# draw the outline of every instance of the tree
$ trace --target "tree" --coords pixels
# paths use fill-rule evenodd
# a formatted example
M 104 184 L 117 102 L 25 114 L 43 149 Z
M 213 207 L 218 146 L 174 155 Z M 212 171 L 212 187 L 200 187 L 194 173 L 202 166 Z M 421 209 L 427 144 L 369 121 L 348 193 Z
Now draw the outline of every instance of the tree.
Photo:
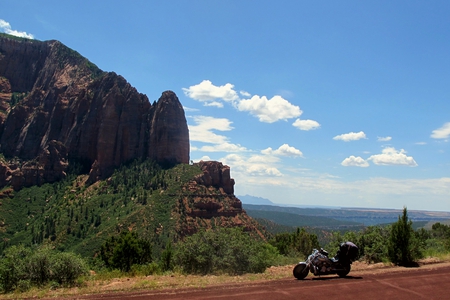
M 150 243 L 148 240 L 139 238 L 136 232 L 124 231 L 117 238 L 113 236 L 108 239 L 101 247 L 100 252 L 100 257 L 105 263 L 107 267 L 119 269 L 126 272 L 130 271 L 132 265 L 137 264 L 144 264 L 152 261 L 152 248 Z
M 392 224 L 391 231 L 388 243 L 388 255 L 391 261 L 396 264 L 405 266 L 412 263 L 421 256 L 421 252 L 415 239 L 414 231 L 412 227 L 412 221 L 408 219 L 407 210 L 404 206 L 402 216 L 399 216 L 398 221 Z

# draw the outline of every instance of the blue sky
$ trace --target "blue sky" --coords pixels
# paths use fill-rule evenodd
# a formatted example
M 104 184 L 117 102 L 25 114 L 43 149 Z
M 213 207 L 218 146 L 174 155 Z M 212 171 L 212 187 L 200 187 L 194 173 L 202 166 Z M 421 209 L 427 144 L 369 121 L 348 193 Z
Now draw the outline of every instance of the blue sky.
M 349 207 L 400 208 L 450 211 L 450 1 L 444 1 L 212 1 L 208 0 L 176 1 L 47 1 L 1 0 L 0 31 L 42 40 L 59 40 L 89 59 L 103 70 L 119 73 L 153 102 L 166 90 L 174 90 L 185 108 L 190 134 L 192 160 L 218 160 L 231 167 L 231 175 L 236 180 L 235 194 L 263 197 L 276 203 Z

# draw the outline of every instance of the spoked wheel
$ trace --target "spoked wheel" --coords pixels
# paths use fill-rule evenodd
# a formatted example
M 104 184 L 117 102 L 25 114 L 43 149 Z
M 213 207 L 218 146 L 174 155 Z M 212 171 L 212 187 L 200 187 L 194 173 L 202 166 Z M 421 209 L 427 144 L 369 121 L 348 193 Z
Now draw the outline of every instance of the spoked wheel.
M 348 265 L 344 265 L 342 271 L 337 272 L 338 276 L 342 278 L 342 277 L 346 277 L 348 273 L 349 273 L 351 269 L 351 265 L 349 263 Z
M 308 274 L 309 270 L 307 267 L 306 263 L 303 262 L 296 265 L 293 270 L 293 274 L 296 279 L 301 280 L 305 278 Z

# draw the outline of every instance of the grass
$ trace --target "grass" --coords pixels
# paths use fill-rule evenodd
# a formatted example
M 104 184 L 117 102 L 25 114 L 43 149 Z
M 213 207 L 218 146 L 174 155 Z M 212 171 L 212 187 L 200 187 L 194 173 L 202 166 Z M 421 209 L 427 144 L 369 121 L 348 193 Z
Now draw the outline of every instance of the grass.
M 186 275 L 176 272 L 169 272 L 161 275 L 139 276 L 133 277 L 120 275 L 116 272 L 112 272 L 109 276 L 105 274 L 92 275 L 86 278 L 83 284 L 76 287 L 53 289 L 50 284 L 41 288 L 33 288 L 25 292 L 20 293 L 18 292 L 0 295 L 0 299 L 15 299 L 38 298 L 72 297 L 77 295 L 96 294 L 143 290 L 158 290 L 171 289 L 194 288 L 204 288 L 217 285 L 245 283 L 279 279 L 283 278 L 292 277 L 291 272 L 293 265 L 273 267 L 266 270 L 266 272 L 258 274 L 246 274 L 238 276 L 222 275 L 209 275 L 205 276 L 197 275 Z

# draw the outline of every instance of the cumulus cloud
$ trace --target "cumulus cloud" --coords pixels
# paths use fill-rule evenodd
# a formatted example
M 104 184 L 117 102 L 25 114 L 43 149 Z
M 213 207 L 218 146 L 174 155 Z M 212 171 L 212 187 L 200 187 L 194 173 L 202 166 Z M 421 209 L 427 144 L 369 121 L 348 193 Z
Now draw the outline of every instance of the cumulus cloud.
M 366 139 L 366 136 L 364 132 L 362 131 L 361 131 L 357 133 L 353 132 L 348 133 L 335 136 L 335 137 L 332 138 L 335 140 L 341 140 L 346 142 L 350 141 L 354 141 L 362 139 Z
M 225 101 L 234 101 L 239 99 L 237 92 L 233 89 L 235 85 L 228 83 L 221 86 L 217 86 L 213 85 L 211 81 L 207 80 L 203 80 L 202 82 L 196 85 L 192 86 L 188 88 L 182 88 L 185 95 L 195 100 L 203 102 L 207 105 L 211 103 L 211 101 L 216 102 L 215 99 L 221 99 Z
M 31 39 L 34 39 L 34 36 L 31 34 L 21 31 L 13 30 L 11 27 L 10 23 L 2 19 L 0 19 L 0 31 L 1 31 L 8 34 L 19 37 Z
M 200 147 L 192 146 L 191 149 L 193 151 L 199 150 L 207 152 L 234 152 L 247 151 L 246 148 L 236 144 L 232 144 L 228 142 L 228 137 L 213 132 L 214 130 L 219 131 L 229 131 L 233 129 L 231 121 L 225 118 L 216 118 L 208 116 L 195 116 L 193 118 L 196 125 L 189 125 L 189 133 L 191 142 L 198 142 L 205 143 L 213 145 L 207 145 Z
M 307 131 L 317 129 L 321 126 L 320 125 L 317 121 L 311 120 L 305 120 L 297 119 L 292 125 L 297 128 L 301 130 Z
M 240 100 L 237 105 L 238 111 L 246 111 L 255 116 L 262 122 L 268 123 L 272 123 L 281 120 L 285 120 L 296 117 L 300 116 L 302 112 L 298 106 L 292 104 L 280 96 L 275 96 L 270 99 L 264 96 L 255 95 L 249 99 Z
M 341 164 L 343 166 L 349 166 L 364 167 L 368 167 L 369 165 L 369 163 L 367 161 L 360 157 L 351 156 L 343 160 Z
M 447 122 L 441 127 L 437 129 L 432 131 L 431 137 L 435 139 L 446 139 L 450 137 L 450 122 Z
M 418 165 L 412 156 L 406 156 L 406 150 L 402 149 L 398 151 L 392 147 L 388 147 L 383 149 L 381 154 L 372 155 L 367 159 L 378 165 L 399 165 L 410 166 L 414 167 Z
M 392 137 L 388 136 L 386 137 L 379 137 L 378 136 L 377 141 L 382 142 L 386 142 L 392 140 Z
M 206 106 L 213 106 L 221 108 L 224 102 L 231 103 L 234 107 L 240 111 L 247 112 L 256 117 L 262 122 L 271 123 L 292 118 L 299 117 L 302 113 L 300 107 L 292 104 L 281 96 L 276 95 L 269 99 L 265 96 L 252 95 L 245 91 L 235 92 L 233 84 L 229 83 L 221 86 L 216 86 L 209 80 L 204 80 L 200 83 L 187 88 L 183 88 L 184 94 L 192 99 L 202 102 Z M 301 128 L 311 128 L 319 126 L 317 122 L 310 120 L 306 120 L 294 125 L 303 130 L 311 130 Z M 243 98 L 239 98 L 240 93 Z
M 293 157 L 303 157 L 303 153 L 299 150 L 294 147 L 289 146 L 288 144 L 282 144 L 278 149 L 274 150 L 270 147 L 266 149 L 261 151 L 261 153 L 268 155 L 284 156 Z
M 239 174 L 244 177 L 248 178 L 248 176 L 256 177 L 260 178 L 265 177 L 279 177 L 283 176 L 283 175 L 274 164 L 279 160 L 277 158 L 269 156 L 253 155 L 248 156 L 246 155 L 234 154 L 230 154 L 220 160 L 225 164 L 231 166 L 234 174 Z

